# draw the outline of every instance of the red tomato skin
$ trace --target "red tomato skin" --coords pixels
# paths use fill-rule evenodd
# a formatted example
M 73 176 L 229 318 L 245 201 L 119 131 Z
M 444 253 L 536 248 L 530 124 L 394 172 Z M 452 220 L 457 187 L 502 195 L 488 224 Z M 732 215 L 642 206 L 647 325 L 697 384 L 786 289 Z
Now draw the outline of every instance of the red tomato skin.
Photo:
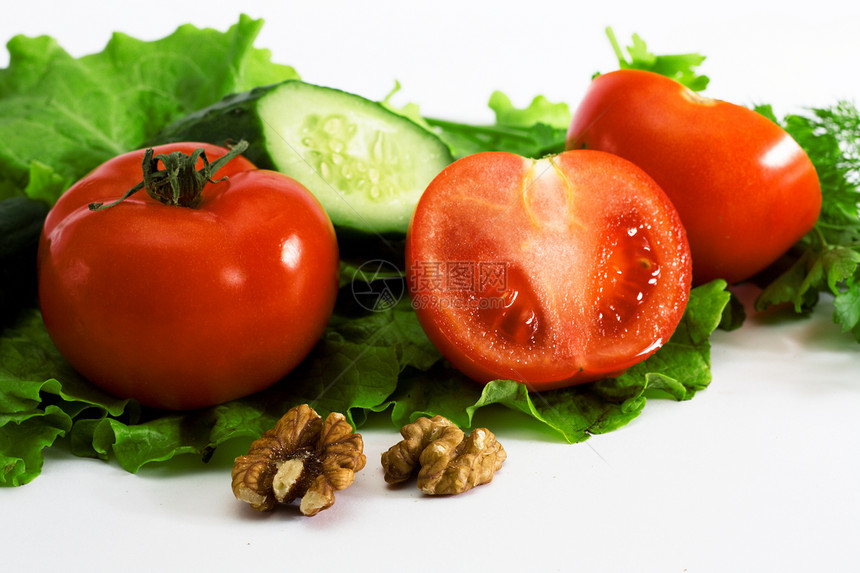
M 683 226 L 671 202 L 642 170 L 622 158 L 596 151 L 572 151 L 551 158 L 570 185 L 570 196 L 545 173 L 536 173 L 531 160 L 506 152 L 479 153 L 459 160 L 441 172 L 425 191 L 412 217 L 406 241 L 406 263 L 409 291 L 417 316 L 427 336 L 454 368 L 481 384 L 497 379 L 514 379 L 534 391 L 557 389 L 617 375 L 654 353 L 674 333 L 688 300 L 691 277 L 690 255 Z M 645 303 L 633 312 L 630 324 L 615 331 L 599 332 L 603 325 L 594 316 L 614 294 L 605 271 L 619 235 L 629 227 L 613 222 L 638 208 L 658 216 L 654 221 L 640 221 L 639 231 L 650 237 L 654 259 L 660 261 L 660 281 L 653 291 L 646 291 Z M 510 308 L 521 305 L 512 323 L 489 315 L 499 327 L 489 327 L 481 314 L 481 294 L 447 290 L 422 278 L 421 265 L 431 262 L 501 262 L 506 264 L 506 292 L 519 292 Z M 504 330 L 523 335 L 521 317 L 533 318 L 538 326 L 531 338 L 526 330 L 522 344 L 511 343 Z M 554 284 L 541 284 L 541 276 L 556 276 Z M 630 202 L 638 205 L 630 211 L 626 207 Z
M 814 226 L 821 208 L 821 190 L 815 168 L 802 148 L 779 126 L 751 109 L 729 103 L 701 97 L 674 80 L 652 72 L 636 70 L 620 70 L 595 77 L 575 113 L 567 137 L 566 149 L 599 149 L 628 159 L 649 173 L 672 200 L 685 225 L 693 257 L 694 285 L 721 278 L 732 284 L 748 278 L 772 264 Z
M 47 330 L 58 349 L 74 368 L 102 389 L 122 398 L 135 398 L 144 405 L 171 410 L 187 410 L 214 405 L 260 391 L 286 376 L 310 351 L 320 337 L 331 314 L 337 292 L 339 261 L 333 226 L 317 200 L 301 184 L 279 173 L 259 170 L 241 156 L 229 161 L 215 176 L 230 179 L 207 185 L 198 208 L 162 205 L 141 191 L 117 205 L 96 213 L 86 208 L 90 202 L 115 200 L 140 180 L 143 149 L 119 156 L 103 164 L 71 188 L 59 200 L 46 220 L 39 249 L 39 301 Z M 206 144 L 184 143 L 155 147 L 156 154 L 177 150 L 190 154 L 195 148 L 204 147 L 211 162 L 227 150 Z

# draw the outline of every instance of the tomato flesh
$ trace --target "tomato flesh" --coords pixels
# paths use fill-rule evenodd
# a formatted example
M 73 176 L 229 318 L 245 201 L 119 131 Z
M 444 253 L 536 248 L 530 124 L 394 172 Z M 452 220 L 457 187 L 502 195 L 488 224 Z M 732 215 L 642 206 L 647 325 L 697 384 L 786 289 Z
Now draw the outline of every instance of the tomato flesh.
M 615 223 L 621 232 L 607 236 L 597 265 L 601 270 L 597 278 L 600 285 L 595 306 L 598 312 L 598 324 L 601 336 L 614 336 L 622 332 L 626 324 L 634 317 L 639 307 L 646 303 L 659 279 L 660 273 L 660 262 L 655 258 L 642 223 L 634 222 L 633 218 L 629 216 Z
M 535 295 L 522 273 L 513 267 L 506 275 L 507 286 L 502 296 L 494 296 L 488 292 L 484 296 L 489 303 L 478 307 L 476 319 L 489 331 L 493 331 L 514 345 L 526 347 L 540 344 L 545 334 L 543 326 L 545 321 Z
M 536 390 L 557 388 L 618 374 L 653 353 L 671 336 L 683 313 L 690 287 L 690 256 L 685 234 L 675 209 L 653 180 L 632 163 L 604 152 L 577 151 L 535 161 L 509 153 L 482 153 L 463 158 L 445 169 L 427 188 L 414 213 L 407 238 L 410 295 L 418 317 L 427 335 L 452 365 L 479 382 L 501 379 L 514 379 Z

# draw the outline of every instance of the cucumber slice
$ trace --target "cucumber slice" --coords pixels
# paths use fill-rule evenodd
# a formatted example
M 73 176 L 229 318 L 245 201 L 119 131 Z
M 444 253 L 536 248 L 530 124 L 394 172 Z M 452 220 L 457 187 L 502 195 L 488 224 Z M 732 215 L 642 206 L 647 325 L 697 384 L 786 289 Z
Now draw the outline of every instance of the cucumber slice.
M 172 125 L 156 137 L 154 143 L 177 141 L 201 141 L 217 144 L 244 139 L 251 145 L 244 155 L 259 167 L 278 170 L 301 182 L 318 198 L 336 227 L 371 234 L 387 236 L 405 234 L 417 201 L 431 180 L 453 160 L 450 150 L 438 137 L 412 121 L 387 109 L 377 102 L 339 90 L 292 80 L 231 96 Z

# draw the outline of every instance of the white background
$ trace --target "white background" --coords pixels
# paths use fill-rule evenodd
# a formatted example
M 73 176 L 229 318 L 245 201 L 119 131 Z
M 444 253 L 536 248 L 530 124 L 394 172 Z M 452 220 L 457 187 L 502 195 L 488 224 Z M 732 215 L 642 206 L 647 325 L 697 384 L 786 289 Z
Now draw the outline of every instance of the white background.
M 246 443 L 221 448 L 207 466 L 191 456 L 147 467 L 133 476 L 112 463 L 76 458 L 59 448 L 47 452 L 43 475 L 24 487 L 0 490 L 3 526 L 0 542 L 4 570 L 138 570 L 495 571 L 859 571 L 855 542 L 860 538 L 860 347 L 831 323 L 827 301 L 808 320 L 788 320 L 777 313 L 751 318 L 741 331 L 713 335 L 713 383 L 690 402 L 650 400 L 641 416 L 624 428 L 569 446 L 523 416 L 503 410 L 480 411 L 476 422 L 495 431 L 509 458 L 492 483 L 455 498 L 427 498 L 412 487 L 390 488 L 383 483 L 378 456 L 400 437 L 381 417 L 364 429 L 368 466 L 331 509 L 309 519 L 288 508 L 261 516 L 235 500 L 230 490 L 230 466 Z M 614 70 L 615 60 L 603 30 L 610 24 L 623 44 L 637 31 L 657 53 L 700 52 L 709 57 L 702 69 L 711 79 L 708 95 L 744 104 L 772 102 L 780 113 L 860 96 L 860 8 L 842 2 L 816 1 L 799 10 L 787 2 L 525 2 L 306 2 L 62 2 L 27 1 L 4 4 L 0 22 L 0 41 L 18 34 L 50 34 L 75 56 L 101 50 L 115 29 L 147 40 L 162 37 L 184 22 L 224 29 L 237 21 L 239 10 L 267 20 L 256 46 L 271 48 L 276 61 L 292 65 L 308 80 L 381 99 L 398 79 L 404 85 L 395 102 L 417 101 L 426 115 L 479 122 L 492 120 L 485 103 L 493 89 L 502 89 L 521 107 L 539 93 L 575 106 L 593 72 Z

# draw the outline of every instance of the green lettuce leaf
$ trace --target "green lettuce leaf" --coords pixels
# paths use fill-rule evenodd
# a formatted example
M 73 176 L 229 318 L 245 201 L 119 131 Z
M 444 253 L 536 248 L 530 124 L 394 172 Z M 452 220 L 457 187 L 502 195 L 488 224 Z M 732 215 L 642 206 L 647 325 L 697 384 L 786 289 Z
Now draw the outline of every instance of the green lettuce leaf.
M 556 154 L 564 151 L 566 128 L 559 128 L 540 122 L 525 126 L 521 125 L 506 125 L 497 123 L 492 125 L 478 125 L 455 122 L 434 118 L 426 118 L 427 123 L 433 127 L 433 131 L 448 145 L 455 158 L 459 158 L 476 153 L 491 151 L 504 151 L 528 157 L 537 158 L 550 154 Z
M 512 103 L 507 95 L 500 91 L 496 91 L 491 94 L 488 105 L 495 112 L 497 125 L 513 127 L 530 127 L 540 123 L 559 130 L 567 130 L 572 118 L 572 114 L 567 103 L 554 103 L 541 95 L 536 96 L 526 108 L 516 108 Z
M 626 424 L 640 414 L 648 397 L 668 396 L 686 401 L 710 382 L 709 335 L 720 322 L 729 297 L 724 283 L 716 282 L 694 289 L 681 325 L 670 340 L 654 355 L 617 378 L 550 392 L 528 393 L 523 385 L 504 379 L 480 386 L 448 367 L 424 334 L 407 299 L 382 311 L 355 315 L 346 303 L 351 294 L 344 288 L 338 311 L 319 344 L 297 369 L 269 390 L 215 407 L 180 413 L 143 409 L 133 400 L 120 400 L 102 392 L 73 371 L 51 343 L 38 312 L 34 310 L 0 338 L 0 485 L 23 485 L 38 475 L 42 467 L 44 449 L 65 436 L 74 455 L 106 459 L 113 456 L 126 471 L 135 472 L 145 464 L 166 460 L 180 454 L 195 454 L 207 459 L 216 447 L 234 438 L 256 438 L 290 407 L 306 402 L 320 412 L 343 411 L 354 426 L 362 427 L 370 413 L 390 411 L 392 422 L 399 426 L 422 415 L 443 415 L 464 427 L 471 427 L 475 411 L 494 403 L 533 417 L 569 442 L 584 441 L 589 435 L 611 431 Z
M 523 385 L 509 380 L 498 380 L 481 387 L 440 361 L 430 369 L 405 371 L 392 398 L 375 409 L 379 411 L 390 408 L 392 420 L 399 427 L 422 416 L 442 415 L 463 427 L 471 427 L 475 412 L 480 408 L 493 404 L 498 404 L 525 414 L 548 426 L 569 442 L 582 442 L 592 434 L 605 433 L 621 427 L 640 414 L 648 397 L 668 396 L 677 400 L 688 400 L 710 384 L 710 334 L 720 325 L 731 296 L 724 281 L 715 281 L 693 289 L 682 321 L 669 341 L 653 355 L 618 377 L 578 386 L 545 392 L 528 393 Z
M 0 486 L 16 486 L 28 483 L 40 473 L 44 462 L 42 450 L 53 444 L 57 437 L 64 435 L 70 430 L 72 423 L 71 417 L 56 405 L 49 405 L 38 411 L 33 410 L 14 415 L 0 414 Z
M 271 63 L 269 51 L 254 48 L 253 43 L 263 22 L 243 16 L 227 33 L 185 25 L 166 37 L 155 41 L 145 42 L 119 33 L 115 34 L 102 52 L 74 59 L 50 37 L 13 37 L 8 44 L 10 62 L 8 67 L 0 70 L 0 199 L 23 194 L 53 202 L 67 186 L 107 159 L 139 147 L 161 128 L 178 118 L 218 100 L 226 94 L 298 76 L 291 67 Z
M 413 102 L 410 102 L 402 106 L 395 106 L 391 101 L 395 94 L 400 91 L 402 86 L 399 81 L 395 81 L 395 85 L 383 100 L 378 102 L 389 110 L 409 119 L 428 130 L 433 131 L 431 126 L 429 125 L 421 114 L 419 105 Z
M 566 133 L 573 115 L 566 103 L 554 103 L 541 95 L 536 96 L 526 108 L 516 108 L 507 95 L 500 91 L 495 91 L 491 96 L 488 104 L 495 114 L 496 123 L 489 125 L 476 125 L 435 118 L 424 118 L 426 122 L 441 139 L 447 143 L 455 158 L 486 151 L 505 151 L 535 158 L 564 151 Z M 704 90 L 709 82 L 709 77 L 698 74 L 697 69 L 704 61 L 706 57 L 696 53 L 660 55 L 650 52 L 641 37 L 634 34 L 625 55 L 611 28 L 607 28 L 606 32 L 613 50 L 617 56 L 619 69 L 637 69 L 651 71 L 674 79 L 695 91 Z M 409 110 L 417 114 L 417 108 Z
M 0 339 L 0 485 L 12 486 L 27 483 L 39 475 L 43 462 L 43 449 L 52 445 L 57 438 L 65 436 L 72 430 L 74 419 L 80 416 L 124 416 L 131 420 L 135 419 L 139 410 L 128 401 L 118 400 L 99 390 L 72 370 L 51 343 L 38 312 L 34 310 L 21 318 L 14 327 L 6 329 Z
M 397 81 L 395 87 L 380 103 L 390 110 L 406 117 L 439 136 L 449 147 L 456 158 L 485 151 L 507 151 L 531 157 L 538 157 L 563 151 L 565 137 L 572 115 L 566 102 L 554 103 L 541 95 L 536 96 L 526 108 L 516 108 L 507 95 L 500 91 L 492 92 L 487 105 L 495 114 L 496 123 L 489 125 L 477 125 L 425 117 L 421 114 L 418 104 L 408 103 L 398 108 L 390 101 L 402 86 Z
M 683 321 L 671 339 L 653 356 L 617 378 L 550 392 L 531 393 L 515 382 L 500 379 L 481 387 L 450 368 L 424 334 L 407 297 L 385 299 L 370 311 L 357 300 L 354 284 L 403 279 L 399 271 L 366 273 L 364 267 L 342 262 L 344 277 L 336 310 L 320 342 L 298 368 L 266 391 L 214 407 L 188 412 L 159 412 L 106 394 L 78 375 L 52 345 L 38 310 L 30 309 L 0 335 L 0 485 L 17 486 L 33 480 L 42 470 L 44 449 L 62 440 L 75 455 L 116 460 L 129 471 L 185 453 L 208 458 L 217 447 L 236 437 L 250 440 L 269 428 L 290 407 L 307 402 L 321 413 L 343 411 L 354 426 L 362 427 L 371 413 L 388 413 L 397 426 L 421 415 L 443 415 L 468 428 L 477 410 L 494 404 L 530 416 L 570 443 L 621 427 L 640 414 L 649 397 L 688 399 L 710 383 L 709 334 L 718 325 L 733 322 L 725 312 L 729 298 L 724 284 L 715 283 L 694 289 Z M 166 38 L 149 43 L 116 34 L 103 53 L 74 59 L 49 38 L 14 38 L 9 44 L 10 66 L 0 71 L 0 197 L 24 194 L 51 202 L 76 178 L 111 156 L 137 147 L 168 122 L 236 91 L 297 76 L 291 68 L 271 63 L 269 53 L 251 46 L 262 22 L 244 17 L 226 33 L 184 26 Z M 496 92 L 490 99 L 497 123 L 482 127 L 426 119 L 424 125 L 441 134 L 459 154 L 494 149 L 535 156 L 562 150 L 569 110 L 539 97 L 524 109 L 516 109 L 504 95 Z M 420 120 L 417 107 L 408 106 L 400 112 Z
M 633 33 L 632 44 L 626 48 L 626 55 L 618 42 L 612 29 L 608 27 L 606 33 L 618 60 L 619 69 L 635 69 L 649 71 L 669 77 L 695 91 L 703 91 L 709 83 L 709 77 L 697 74 L 697 68 L 704 62 L 705 57 L 696 53 L 657 55 L 648 50 L 647 43 L 638 35 Z

